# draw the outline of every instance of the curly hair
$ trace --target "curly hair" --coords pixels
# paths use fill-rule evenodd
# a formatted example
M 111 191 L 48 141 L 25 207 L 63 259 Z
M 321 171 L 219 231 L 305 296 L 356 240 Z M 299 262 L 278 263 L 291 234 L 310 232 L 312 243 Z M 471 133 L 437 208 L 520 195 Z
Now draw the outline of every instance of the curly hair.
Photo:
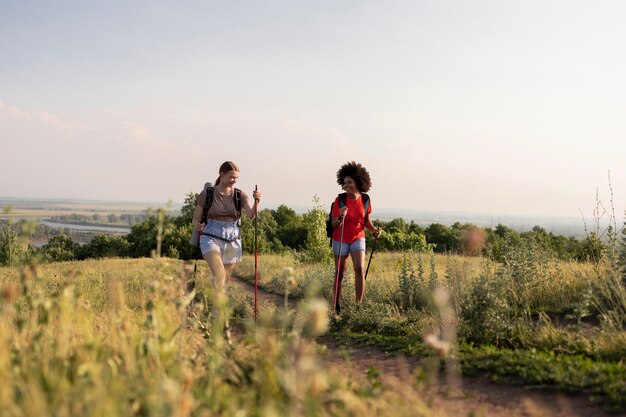
M 341 167 L 337 172 L 337 183 L 341 186 L 343 186 L 346 177 L 351 177 L 354 181 L 360 193 L 361 192 L 368 192 L 371 187 L 371 179 L 369 173 L 365 167 L 359 163 L 352 161 L 341 166 Z

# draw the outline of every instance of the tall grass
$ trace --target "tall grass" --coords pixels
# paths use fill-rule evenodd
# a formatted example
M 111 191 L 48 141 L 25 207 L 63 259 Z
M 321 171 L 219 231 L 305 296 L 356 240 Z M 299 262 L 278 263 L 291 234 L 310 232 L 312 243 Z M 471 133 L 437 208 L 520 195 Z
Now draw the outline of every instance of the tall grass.
M 372 412 L 385 416 L 430 415 L 418 397 L 400 398 L 400 394 L 355 382 L 343 376 L 328 373 L 321 361 L 313 338 L 325 328 L 327 308 L 323 302 L 308 298 L 296 313 L 283 317 L 282 328 L 272 326 L 276 313 L 263 303 L 259 324 L 255 327 L 250 320 L 249 297 L 231 290 L 229 308 L 235 312 L 248 332 L 230 347 L 212 327 L 210 300 L 204 308 L 200 303 L 193 312 L 189 306 L 192 296 L 183 294 L 182 284 L 194 271 L 181 262 L 164 259 L 137 260 L 107 260 L 51 264 L 45 267 L 0 268 L 0 380 L 0 408 L 2 416 L 211 416 L 215 415 L 286 416 L 365 415 Z M 211 300 L 210 286 L 204 285 L 201 298 Z M 203 267 L 196 278 L 200 281 L 207 281 Z
M 539 246 L 532 245 L 510 248 L 504 262 L 498 263 L 484 258 L 406 253 L 391 253 L 376 255 L 370 271 L 363 304 L 355 305 L 352 297 L 353 277 L 349 270 L 341 316 L 331 318 L 331 331 L 336 335 L 342 335 L 421 355 L 425 353 L 422 338 L 427 335 L 427 345 L 440 346 L 429 335 L 443 335 L 442 328 L 454 328 L 461 342 L 463 362 L 469 372 L 477 367 L 484 370 L 493 369 L 493 375 L 498 375 L 500 363 L 512 373 L 505 362 L 534 357 L 532 351 L 542 352 L 536 356 L 541 363 L 535 370 L 546 375 L 516 375 L 521 382 L 546 381 L 566 362 L 580 366 L 571 375 L 585 375 L 583 382 L 559 376 L 558 385 L 567 390 L 583 390 L 597 392 L 612 407 L 624 407 L 623 395 L 626 385 L 619 377 L 624 372 L 622 360 L 626 354 L 625 303 L 622 265 L 613 261 L 608 256 L 591 263 L 565 262 L 546 255 Z M 312 282 L 318 283 L 326 300 L 332 296 L 332 270 L 317 265 L 290 263 L 294 267 L 299 286 Z M 454 319 L 444 319 L 440 307 L 432 295 L 436 287 L 446 288 Z M 272 269 L 293 261 L 288 257 L 274 257 L 269 263 L 275 266 L 265 271 L 271 282 L 281 282 Z M 502 348 L 504 353 L 483 355 L 483 349 Z M 596 375 L 596 369 L 613 369 L 613 375 Z

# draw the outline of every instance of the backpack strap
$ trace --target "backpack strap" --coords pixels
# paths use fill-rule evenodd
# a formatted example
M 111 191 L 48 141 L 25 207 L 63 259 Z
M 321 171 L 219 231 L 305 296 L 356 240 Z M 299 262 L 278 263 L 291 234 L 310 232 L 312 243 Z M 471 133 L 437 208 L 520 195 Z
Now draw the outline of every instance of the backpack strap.
M 201 222 L 206 223 L 208 215 L 208 212 L 212 204 L 213 200 L 213 197 L 214 189 L 212 186 L 205 189 L 206 193 L 206 197 L 205 202 L 203 209 L 203 216 Z
M 340 193 L 338 196 L 339 208 L 342 209 L 340 208 L 346 207 L 347 193 Z
M 362 193 L 361 192 L 361 196 L 364 207 L 364 212 L 365 214 L 364 219 L 364 223 L 365 223 L 368 217 L 368 211 L 370 203 L 370 198 L 368 194 Z M 347 193 L 342 193 L 338 195 L 339 201 L 339 207 L 341 208 L 346 206 Z M 332 205 L 331 207 L 331 212 L 332 210 Z
M 366 222 L 369 216 L 368 214 L 368 210 L 370 205 L 370 198 L 368 194 L 362 193 L 361 194 L 361 195 L 364 207 L 364 212 L 365 214 L 364 219 L 364 223 Z
M 206 222 L 208 215 L 209 210 L 213 202 L 214 192 L 214 187 L 206 187 L 206 195 L 205 204 L 203 210 L 203 214 L 202 221 Z M 234 202 L 237 213 L 237 220 L 239 225 L 241 226 L 241 190 L 235 187 L 233 195 Z
M 234 200 L 235 207 L 237 212 L 237 222 L 240 227 L 241 225 L 241 190 L 235 187 L 233 196 Z

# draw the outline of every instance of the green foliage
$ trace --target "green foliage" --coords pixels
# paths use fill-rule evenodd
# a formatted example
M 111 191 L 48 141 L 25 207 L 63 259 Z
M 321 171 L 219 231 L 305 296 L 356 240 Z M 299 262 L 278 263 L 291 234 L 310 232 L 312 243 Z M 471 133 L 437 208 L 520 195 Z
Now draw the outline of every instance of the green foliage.
M 459 303 L 460 311 L 460 324 L 459 333 L 465 340 L 480 344 L 506 345 L 511 335 L 512 328 L 509 301 L 506 296 L 506 282 L 499 276 L 493 276 L 484 270 L 481 275 L 477 278 Z
M 190 245 L 189 240 L 192 233 L 193 226 L 189 223 L 178 226 L 171 227 L 168 232 L 163 238 L 163 254 L 167 257 L 178 259 L 189 260 L 194 258 L 200 254 L 197 248 Z
M 580 243 L 580 252 L 578 256 L 579 260 L 598 263 L 602 261 L 604 254 L 606 253 L 607 247 L 606 243 L 599 239 L 598 235 L 594 232 L 590 232 Z
M 397 294 L 395 297 L 396 302 L 404 311 L 411 310 L 419 310 L 427 308 L 430 302 L 430 291 L 424 277 L 424 272 L 423 263 L 420 256 L 418 259 L 418 270 L 416 274 L 411 260 L 405 256 L 402 260 Z
M 276 222 L 276 238 L 286 247 L 299 251 L 305 249 L 307 241 L 308 230 L 304 223 L 304 217 L 299 215 L 293 210 L 284 205 L 280 205 L 276 210 L 270 210 Z
M 496 346 L 498 350 L 525 359 L 507 369 L 511 378 L 534 385 L 534 378 L 543 378 L 541 384 L 574 391 L 588 390 L 575 385 L 575 378 L 589 379 L 595 368 L 611 372 L 615 365 L 620 366 L 626 350 L 622 305 L 626 306 L 626 292 L 614 281 L 606 280 L 611 270 L 608 264 L 582 264 L 558 261 L 554 252 L 546 250 L 537 234 L 517 235 L 517 241 L 507 238 L 501 247 L 506 255 L 502 263 L 450 255 L 417 255 L 414 259 L 406 254 L 380 254 L 372 280 L 368 279 L 364 301 L 359 305 L 354 304 L 352 295 L 353 287 L 349 274 L 346 280 L 341 315 L 330 320 L 333 333 L 389 349 L 423 353 L 424 345 L 418 337 L 440 330 L 443 320 L 431 306 L 431 288 L 445 283 L 451 295 L 450 304 L 457 313 L 456 330 L 463 347 L 458 357 L 463 361 L 488 346 Z M 597 378 L 599 399 L 612 406 L 621 407 L 616 401 L 622 393 L 619 377 Z M 325 299 L 332 299 L 332 273 L 319 271 L 314 274 L 303 273 L 307 279 L 320 281 Z M 614 294 L 603 298 L 603 308 L 599 309 L 598 287 L 600 283 Z M 563 366 L 564 362 L 576 369 L 570 378 Z M 310 271 L 320 266 L 314 264 L 298 266 Z M 438 266 L 445 262 L 445 277 Z M 282 270 L 281 262 L 276 262 L 274 270 Z M 527 352 L 540 352 L 538 358 Z M 562 375 L 561 379 L 551 378 L 555 374 Z M 284 287 L 276 286 L 279 295 Z M 591 312 L 595 317 L 583 319 Z M 267 270 L 263 274 L 277 275 Z M 471 373 L 471 368 L 465 367 L 466 372 Z M 290 262 L 292 258 L 282 257 Z
M 67 261 L 75 259 L 78 245 L 68 236 L 63 234 L 54 236 L 49 240 L 48 244 L 43 247 L 42 250 L 47 259 L 53 262 L 63 261 Z
M 107 261 L 75 263 L 78 271 L 48 271 L 35 268 L 19 271 L 0 303 L 0 372 L 4 389 L 0 404 L 3 416 L 78 415 L 87 417 L 109 415 L 168 416 L 240 415 L 331 416 L 343 417 L 367 414 L 367 410 L 374 410 L 377 416 L 428 415 L 419 397 L 383 389 L 378 372 L 370 371 L 367 384 L 357 384 L 349 376 L 335 375 L 326 372 L 313 339 L 326 323 L 326 306 L 319 300 L 310 300 L 289 317 L 289 331 L 280 333 L 273 327 L 270 307 L 261 306 L 259 323 L 250 326 L 246 335 L 228 347 L 214 321 L 204 315 L 201 307 L 188 309 L 190 298 L 182 295 L 177 277 L 190 273 L 178 263 L 173 271 L 161 262 Z M 233 308 L 249 318 L 249 312 L 239 304 Z M 232 302 L 249 304 L 249 300 L 235 295 Z M 124 273 L 110 268 L 112 264 L 124 268 Z M 128 279 L 137 281 L 135 287 L 127 287 Z M 88 269 L 94 266 L 100 270 L 95 274 Z M 93 304 L 88 297 L 104 301 Z
M 466 347 L 462 356 L 462 367 L 465 374 L 474 375 L 478 373 L 488 373 L 494 381 L 502 379 L 510 382 L 526 384 L 536 386 L 553 386 L 569 392 L 586 392 L 591 394 L 591 399 L 603 402 L 608 408 L 618 410 L 626 407 L 626 365 L 622 363 L 609 363 L 597 362 L 581 356 L 558 355 L 553 352 L 542 352 L 534 349 L 528 350 L 519 350 L 497 349 L 493 347 L 474 348 Z
M 527 232 L 519 232 L 500 224 L 494 229 L 482 229 L 470 224 L 456 223 L 450 226 L 434 223 L 425 228 L 413 221 L 408 222 L 400 217 L 389 221 L 373 220 L 374 225 L 383 231 L 376 244 L 376 250 L 380 252 L 398 251 L 424 253 L 445 253 L 475 255 L 482 249 L 483 256 L 502 263 L 509 252 L 531 240 L 545 252 L 561 260 L 598 261 L 608 250 L 605 240 L 596 233 L 591 233 L 583 240 L 553 234 L 538 226 Z M 187 243 L 191 233 L 190 228 L 198 194 L 192 192 L 187 194 L 179 216 L 168 216 L 162 209 L 154 213 L 112 215 L 96 219 L 74 214 L 61 216 L 58 220 L 74 223 L 114 222 L 125 222 L 133 227 L 127 238 L 130 245 L 128 256 L 136 257 L 149 256 L 158 250 L 166 256 L 184 259 L 192 259 L 197 256 L 197 251 Z M 326 212 L 320 206 L 319 199 L 315 196 L 316 207 L 301 215 L 283 204 L 273 210 L 265 209 L 259 211 L 257 240 L 259 253 L 282 253 L 296 250 L 303 261 L 308 262 L 332 258 L 325 232 Z M 242 238 L 244 253 L 254 252 L 254 223 L 244 215 L 242 219 Z M 61 233 L 70 236 L 76 236 L 74 231 L 53 229 L 43 225 L 38 225 L 33 232 L 35 236 L 51 236 Z M 476 231 L 481 238 L 480 244 L 469 247 L 467 237 L 470 231 Z M 365 232 L 367 247 L 371 248 L 374 242 L 373 234 Z M 66 255 L 55 255 L 55 259 L 66 259 Z M 157 240 L 163 245 L 158 247 Z
M 10 223 L 5 225 L 0 226 L 0 266 L 14 266 L 26 263 L 32 257 L 32 251 L 24 239 L 20 238 L 18 234 L 14 229 Z
M 352 332 L 360 334 L 372 334 L 395 337 L 399 336 L 415 338 L 424 330 L 422 324 L 418 318 L 417 312 L 413 311 L 408 313 L 402 312 L 392 303 L 367 300 L 360 305 L 356 305 L 352 303 L 346 303 L 342 310 L 342 316 L 334 318 L 331 322 L 331 330 L 337 332 Z
M 79 259 L 97 258 L 114 257 L 127 257 L 131 246 L 124 236 L 114 236 L 102 234 L 99 234 L 94 236 L 92 240 L 88 244 L 81 246 L 75 248 L 76 257 Z
M 326 234 L 326 223 L 327 213 L 323 209 L 319 203 L 319 198 L 315 195 L 314 200 L 316 207 L 308 211 L 303 217 L 303 222 L 305 226 L 307 234 L 306 243 L 306 249 L 298 254 L 298 259 L 303 262 L 328 262 L 332 260 L 332 251 L 329 245 L 329 240 Z
M 183 231 L 176 231 L 177 228 L 175 219 L 166 215 L 164 210 L 159 209 L 145 221 L 132 227 L 131 232 L 125 237 L 129 244 L 128 253 L 130 257 L 149 257 L 154 255 L 177 254 L 187 254 L 191 252 L 188 241 L 191 235 L 191 229 L 185 229 L 182 225 L 184 231 L 188 233 L 185 240 L 182 235 Z
M 145 221 L 132 227 L 131 232 L 125 237 L 130 246 L 129 249 L 129 255 L 132 257 L 150 257 L 153 251 L 155 251 L 157 246 L 157 224 L 158 220 L 154 215 Z
M 452 252 L 455 253 L 460 250 L 460 244 L 456 232 L 451 228 L 438 223 L 433 223 L 426 228 L 424 232 L 427 242 L 434 245 L 434 251 L 440 253 Z
M 496 228 L 492 230 L 489 228 L 486 229 L 487 235 L 487 242 L 483 250 L 483 254 L 490 259 L 495 261 L 502 262 L 504 258 L 507 249 L 514 246 L 519 245 L 520 239 L 519 233 L 512 229 L 499 223 Z
M 258 212 L 257 221 L 257 243 L 259 253 L 279 253 L 285 250 L 281 242 L 276 235 L 277 228 L 277 224 L 270 209 L 265 209 Z M 245 253 L 254 253 L 254 235 L 255 231 L 254 220 L 249 219 L 244 215 L 242 219 L 242 223 L 241 232 L 243 249 Z
M 494 229 L 486 229 L 487 239 L 483 254 L 493 260 L 500 262 L 504 261 L 508 251 L 524 246 L 530 241 L 544 253 L 561 260 L 573 260 L 587 262 L 599 262 L 606 249 L 606 243 L 599 239 L 595 232 L 590 232 L 582 241 L 572 237 L 567 237 L 547 232 L 543 227 L 535 226 L 532 230 L 525 232 L 519 232 L 500 224 Z
M 427 243 L 426 236 L 420 233 L 407 232 L 396 229 L 389 229 L 385 226 L 381 226 L 379 222 L 374 223 L 379 225 L 383 231 L 378 240 L 377 245 L 377 250 L 384 251 L 400 251 L 425 252 L 431 252 L 435 248 L 433 244 Z M 373 236 L 367 233 L 366 238 L 367 246 L 371 246 L 374 240 Z
M 591 283 L 591 303 L 595 311 L 597 311 L 603 327 L 610 331 L 620 331 L 626 327 L 626 284 L 623 279 L 622 271 L 619 264 L 604 263 L 604 269 L 596 268 L 595 273 L 595 278 Z
M 190 225 L 192 221 L 196 206 L 199 193 L 191 192 L 186 195 L 183 205 L 181 209 L 181 215 L 176 217 L 175 220 L 176 226 L 180 227 Z

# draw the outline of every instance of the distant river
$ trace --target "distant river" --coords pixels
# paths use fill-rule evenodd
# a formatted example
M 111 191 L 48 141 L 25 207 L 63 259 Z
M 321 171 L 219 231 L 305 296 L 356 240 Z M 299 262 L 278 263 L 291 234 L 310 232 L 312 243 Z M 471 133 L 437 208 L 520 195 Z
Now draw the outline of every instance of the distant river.
M 114 232 L 128 234 L 132 230 L 128 227 L 120 226 L 119 227 L 91 225 L 81 225 L 65 223 L 53 222 L 43 220 L 40 223 L 50 227 L 61 228 L 67 228 L 75 230 L 109 232 Z

